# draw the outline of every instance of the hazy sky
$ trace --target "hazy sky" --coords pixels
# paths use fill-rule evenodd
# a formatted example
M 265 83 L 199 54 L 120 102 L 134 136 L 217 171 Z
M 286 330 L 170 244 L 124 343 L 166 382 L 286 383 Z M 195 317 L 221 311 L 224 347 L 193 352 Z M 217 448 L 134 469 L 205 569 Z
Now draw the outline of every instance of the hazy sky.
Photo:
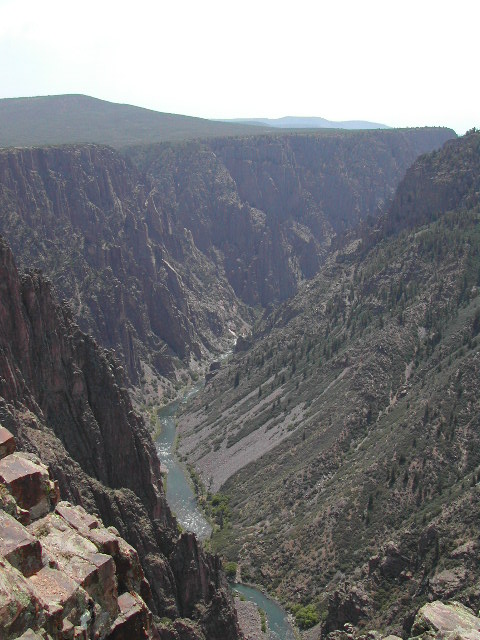
M 480 4 L 477 0 L 436 1 L 424 0 L 348 0 L 277 2 L 266 0 L 169 0 L 165 1 L 55 0 L 0 0 L 0 98 L 65 93 L 82 93 L 117 102 L 124 102 L 158 110 L 214 118 L 246 117 L 319 116 L 333 120 L 364 119 L 399 126 L 448 125 L 460 133 L 473 126 L 480 126 L 479 36 Z

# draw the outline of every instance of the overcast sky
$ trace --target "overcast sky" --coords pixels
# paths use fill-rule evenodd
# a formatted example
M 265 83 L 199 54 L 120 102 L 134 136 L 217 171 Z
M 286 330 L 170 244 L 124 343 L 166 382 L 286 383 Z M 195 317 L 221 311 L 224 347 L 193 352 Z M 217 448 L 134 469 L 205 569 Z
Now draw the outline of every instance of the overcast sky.
M 478 0 L 435 1 L 425 0 L 349 0 L 274 2 L 267 0 L 177 0 L 137 1 L 83 0 L 0 0 L 0 98 L 67 93 L 81 93 L 117 102 L 133 104 L 163 111 L 211 118 L 305 116 L 320 116 L 331 120 L 362 119 L 398 126 L 447 125 L 460 133 L 480 123 L 479 39 L 480 4 Z

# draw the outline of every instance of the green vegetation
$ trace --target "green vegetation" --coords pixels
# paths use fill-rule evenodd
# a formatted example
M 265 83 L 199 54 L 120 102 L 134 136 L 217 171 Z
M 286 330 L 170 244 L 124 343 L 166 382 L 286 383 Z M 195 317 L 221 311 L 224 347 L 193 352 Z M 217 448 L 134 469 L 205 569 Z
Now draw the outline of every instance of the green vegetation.
M 61 95 L 30 98 L 0 99 L 0 134 L 1 146 L 31 146 L 82 143 L 93 143 L 104 144 L 119 148 L 128 146 L 168 141 L 240 135 L 254 135 L 271 132 L 269 127 L 255 127 L 243 124 L 225 123 L 180 115 L 158 112 L 134 106 L 109 102 L 83 95 Z
M 224 565 L 224 570 L 226 574 L 228 579 L 232 581 L 235 580 L 236 575 L 238 566 L 236 562 L 226 562 Z
M 480 320 L 480 135 L 452 144 L 433 157 L 441 179 L 427 171 L 431 158 L 420 160 L 426 173 L 412 171 L 396 199 L 401 203 L 425 191 L 440 206 L 449 201 L 451 209 L 435 212 L 430 201 L 410 226 L 404 216 L 398 228 L 379 225 L 359 240 L 343 247 L 298 294 L 258 322 L 246 351 L 236 354 L 205 399 L 210 407 L 201 426 L 208 429 L 208 437 L 235 450 L 238 443 L 262 443 L 262 453 L 223 484 L 221 493 L 229 497 L 229 527 L 213 532 L 212 547 L 227 557 L 241 560 L 243 573 L 285 601 L 295 603 L 298 625 L 311 624 L 328 605 L 314 594 L 331 594 L 338 586 L 359 584 L 368 589 L 380 617 L 400 603 L 425 601 L 427 595 L 420 584 L 448 564 L 449 549 L 480 534 L 474 506 L 479 502 L 478 471 L 480 463 L 480 380 L 478 360 Z M 408 577 L 385 578 L 377 572 L 370 582 L 365 569 L 371 557 L 383 558 L 388 541 L 394 540 L 408 560 Z M 433 186 L 438 184 L 443 196 L 437 200 Z M 440 542 L 431 532 L 441 530 Z M 232 387 L 237 373 L 240 384 Z
M 265 611 L 261 608 L 259 606 L 258 611 L 260 616 L 261 622 L 261 629 L 262 633 L 267 633 L 267 624 L 266 615 Z
M 319 623 L 320 618 L 316 608 L 314 604 L 309 604 L 305 606 L 299 605 L 292 605 L 291 610 L 295 617 L 296 624 L 302 629 L 308 629 Z

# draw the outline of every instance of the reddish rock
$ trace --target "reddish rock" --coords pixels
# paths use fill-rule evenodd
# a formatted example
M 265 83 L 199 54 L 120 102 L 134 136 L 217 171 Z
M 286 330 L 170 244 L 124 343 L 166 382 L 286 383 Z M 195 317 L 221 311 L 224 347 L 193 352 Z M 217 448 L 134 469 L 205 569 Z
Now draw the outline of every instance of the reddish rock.
M 0 425 L 0 459 L 6 456 L 11 454 L 15 452 L 16 446 L 15 439 L 13 435 L 6 429 Z
M 430 590 L 435 599 L 448 599 L 454 596 L 465 585 L 468 576 L 467 571 L 463 566 L 447 569 L 435 574 L 430 580 L 429 583 Z
M 113 526 L 109 529 L 104 528 L 100 521 L 89 514 L 81 506 L 74 506 L 67 502 L 60 502 L 56 508 L 56 513 L 60 515 L 66 523 L 95 545 L 99 553 L 111 555 L 115 561 L 118 583 L 120 591 L 134 591 L 140 594 L 147 602 L 151 601 L 152 596 L 150 587 L 145 577 L 137 551 L 122 538 L 113 532 Z
M 84 613 L 89 611 L 89 598 L 87 593 L 80 587 L 78 583 L 61 571 L 47 567 L 43 567 L 39 572 L 28 579 L 32 586 L 35 593 L 47 612 L 48 616 L 60 621 L 72 614 L 73 620 L 69 620 L 74 624 L 80 624 L 80 618 Z
M 118 601 L 120 609 L 120 613 L 112 626 L 110 634 L 108 636 L 108 640 L 131 640 L 134 638 L 139 640 L 148 638 L 148 634 L 151 627 L 151 614 L 143 601 L 137 594 L 125 593 L 119 597 Z
M 29 530 L 40 537 L 45 554 L 49 562 L 78 584 L 85 590 L 95 603 L 96 611 L 94 630 L 100 633 L 104 633 L 118 613 L 117 595 L 117 583 L 115 573 L 115 564 L 113 558 L 109 555 L 98 553 L 97 547 L 90 541 L 69 525 L 58 515 L 52 513 L 30 526 Z
M 0 460 L 0 481 L 5 483 L 21 508 L 28 510 L 32 520 L 42 517 L 48 513 L 55 502 L 57 495 L 54 483 L 50 479 L 47 467 L 39 462 L 37 458 L 24 453 L 14 453 Z
M 100 553 L 108 554 L 115 558 L 120 552 L 119 533 L 115 534 L 110 530 L 105 528 L 98 519 L 89 514 L 80 506 L 75 506 L 67 502 L 63 501 L 56 505 L 55 512 L 59 515 L 73 528 L 78 531 L 95 545 Z
M 99 528 L 100 524 L 98 519 L 88 513 L 80 506 L 74 506 L 67 502 L 63 501 L 56 505 L 55 511 L 71 525 L 75 530 L 84 531 Z
M 458 602 L 453 602 L 446 604 L 438 601 L 424 605 L 419 611 L 415 619 L 410 636 L 427 640 L 434 638 L 438 638 L 456 640 L 480 640 L 480 619 L 474 615 L 472 611 Z
M 27 531 L 27 529 L 14 518 L 3 511 L 0 511 L 0 553 L 16 568 L 26 577 L 30 576 L 40 570 L 42 566 L 42 550 L 40 542 Z
M 37 629 L 45 623 L 46 617 L 44 609 L 29 579 L 26 578 L 6 560 L 0 557 L 0 629 L 4 635 L 0 635 L 1 639 L 12 637 L 16 638 L 29 628 Z

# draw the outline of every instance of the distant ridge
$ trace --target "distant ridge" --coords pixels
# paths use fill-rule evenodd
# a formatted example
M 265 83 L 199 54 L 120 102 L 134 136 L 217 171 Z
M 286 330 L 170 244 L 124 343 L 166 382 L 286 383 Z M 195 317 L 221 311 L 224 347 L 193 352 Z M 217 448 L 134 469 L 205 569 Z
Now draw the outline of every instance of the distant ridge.
M 49 96 L 3 99 L 0 100 L 0 147 L 52 145 L 78 143 L 93 143 L 106 144 L 118 148 L 131 145 L 169 141 L 238 135 L 258 134 L 258 128 L 247 124 L 219 122 L 205 119 L 159 112 L 131 105 L 114 103 L 83 95 L 55 95 Z M 265 125 L 263 131 L 272 131 Z
M 223 120 L 221 121 L 236 124 L 245 124 L 259 126 L 267 126 L 273 128 L 284 128 L 288 129 L 295 128 L 304 128 L 308 129 L 323 128 L 332 128 L 356 130 L 359 129 L 385 129 L 392 128 L 387 125 L 379 123 L 358 120 L 344 121 L 330 121 L 326 119 L 318 117 L 303 117 L 288 116 L 276 119 L 264 118 L 255 118 Z

